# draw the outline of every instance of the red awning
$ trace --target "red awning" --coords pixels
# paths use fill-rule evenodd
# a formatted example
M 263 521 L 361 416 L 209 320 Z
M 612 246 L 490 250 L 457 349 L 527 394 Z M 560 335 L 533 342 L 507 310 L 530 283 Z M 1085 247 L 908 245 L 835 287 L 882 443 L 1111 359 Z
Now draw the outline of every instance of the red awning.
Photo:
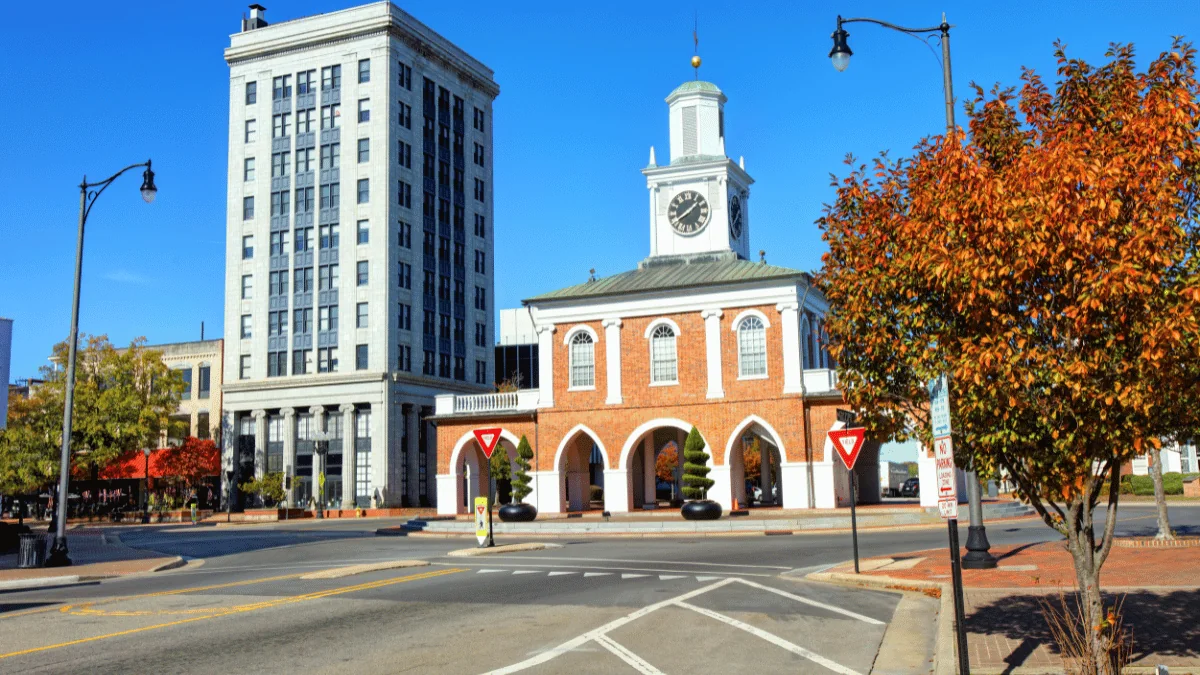
M 220 460 L 219 451 L 215 444 L 204 443 L 189 446 L 153 450 L 148 459 L 150 478 L 174 477 L 191 472 L 186 470 L 183 465 L 195 465 L 204 476 L 218 476 L 220 469 Z M 99 479 L 142 479 L 146 477 L 146 467 L 147 461 L 143 451 L 132 451 L 124 454 L 99 472 Z

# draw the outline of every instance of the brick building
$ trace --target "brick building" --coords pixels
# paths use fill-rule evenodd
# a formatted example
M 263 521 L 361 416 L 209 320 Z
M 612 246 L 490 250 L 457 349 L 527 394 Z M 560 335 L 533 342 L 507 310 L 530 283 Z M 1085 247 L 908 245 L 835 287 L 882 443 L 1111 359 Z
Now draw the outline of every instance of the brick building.
M 655 456 L 671 443 L 680 447 L 694 425 L 706 440 L 715 484 L 708 495 L 727 508 L 752 501 L 792 508 L 829 508 L 850 503 L 849 477 L 825 440 L 842 400 L 821 328 L 828 304 L 807 273 L 750 260 L 750 178 L 743 165 L 725 156 L 725 95 L 711 82 L 688 81 L 669 94 L 670 160 L 658 166 L 652 148 L 645 174 L 649 191 L 650 255 L 633 270 L 530 298 L 523 302 L 537 334 L 538 387 L 488 395 L 440 395 L 436 401 L 438 508 L 441 514 L 465 513 L 472 497 L 487 491 L 487 469 L 472 430 L 501 427 L 501 446 L 514 458 L 519 437 L 526 436 L 534 449 L 533 493 L 527 500 L 545 514 L 591 509 L 589 484 L 603 488 L 603 508 L 614 513 L 640 509 L 655 502 Z M 870 445 L 858 465 L 861 496 L 878 498 L 878 444 Z M 745 480 L 744 450 L 755 438 L 760 442 L 762 466 L 759 486 Z

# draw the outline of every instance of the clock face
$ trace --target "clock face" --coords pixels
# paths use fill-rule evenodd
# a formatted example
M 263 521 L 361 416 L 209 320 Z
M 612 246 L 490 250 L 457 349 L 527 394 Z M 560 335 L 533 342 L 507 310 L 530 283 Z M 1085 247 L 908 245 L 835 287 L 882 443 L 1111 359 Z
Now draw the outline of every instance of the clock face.
M 709 207 L 706 200 L 699 193 L 688 190 L 680 193 L 674 197 L 670 203 L 668 213 L 669 220 L 673 228 L 679 233 L 688 235 L 700 232 L 706 225 L 709 219 Z
M 741 203 L 738 194 L 731 195 L 729 206 L 729 216 L 730 228 L 733 239 L 740 239 L 743 226 L 743 212 Z

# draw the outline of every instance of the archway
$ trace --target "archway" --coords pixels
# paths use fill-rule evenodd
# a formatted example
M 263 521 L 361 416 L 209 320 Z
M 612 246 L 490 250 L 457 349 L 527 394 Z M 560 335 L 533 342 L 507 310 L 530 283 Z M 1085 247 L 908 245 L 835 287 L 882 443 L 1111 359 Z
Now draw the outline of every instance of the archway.
M 757 415 L 750 415 L 737 426 L 727 441 L 723 463 L 728 467 L 731 498 L 740 507 L 777 507 L 783 505 L 785 492 L 783 464 L 786 457 L 781 439 L 773 427 Z
M 602 506 L 603 499 L 602 494 L 593 499 L 593 485 L 604 490 L 604 472 L 609 467 L 608 456 L 603 444 L 591 429 L 583 425 L 577 425 L 564 436 L 557 449 L 555 456 L 554 469 L 558 476 L 558 491 L 560 511 L 575 512 L 588 510 L 596 506 Z
M 634 510 L 656 508 L 658 504 L 659 488 L 663 488 L 661 496 L 669 499 L 671 494 L 682 499 L 680 488 L 683 462 L 682 451 L 687 435 L 694 426 L 682 420 L 671 418 L 661 418 L 646 422 L 633 431 L 626 441 L 622 450 L 619 468 L 625 471 L 627 492 L 630 508 Z M 677 460 L 671 472 L 674 480 L 661 482 L 656 479 L 657 461 L 664 449 L 673 446 L 677 448 Z M 715 452 L 705 439 L 707 450 L 710 456 L 709 467 L 715 463 Z
M 491 475 L 489 462 L 475 438 L 473 432 L 469 431 L 460 437 L 451 453 L 448 477 L 453 486 L 454 508 L 448 511 L 444 510 L 443 498 L 439 497 L 439 513 L 455 513 L 462 514 L 471 513 L 475 497 L 488 495 L 491 487 Z M 516 447 L 519 441 L 511 432 L 503 429 L 493 453 L 505 453 L 509 460 L 511 473 L 516 471 Z

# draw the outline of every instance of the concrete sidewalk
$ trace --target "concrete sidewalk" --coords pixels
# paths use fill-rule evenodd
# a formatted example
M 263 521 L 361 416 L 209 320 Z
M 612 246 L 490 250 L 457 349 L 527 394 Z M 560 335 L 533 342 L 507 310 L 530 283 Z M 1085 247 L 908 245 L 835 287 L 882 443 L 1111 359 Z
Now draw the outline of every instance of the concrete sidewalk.
M 73 563 L 70 567 L 22 569 L 17 568 L 18 557 L 16 553 L 0 555 L 0 591 L 43 586 L 68 584 L 139 573 L 159 571 L 184 565 L 185 560 L 177 556 L 164 556 L 158 553 L 132 548 L 121 543 L 116 534 L 96 529 L 74 529 L 67 532 L 68 552 Z M 48 535 L 47 547 L 53 535 Z
M 1042 613 L 1045 601 L 1057 603 L 1060 593 L 1069 598 L 1076 589 L 1072 558 L 1061 542 L 992 548 L 1000 563 L 996 570 L 963 570 L 964 600 L 972 673 L 1041 673 L 1062 672 L 1063 664 Z M 1132 668 L 1168 665 L 1172 674 L 1200 672 L 1200 543 L 1194 539 L 1172 547 L 1160 547 L 1123 539 L 1114 547 L 1100 574 L 1108 602 L 1122 601 L 1122 620 L 1133 639 Z M 949 597 L 950 579 L 949 554 L 945 548 L 860 560 L 861 575 L 854 576 L 852 563 L 842 564 L 812 577 L 836 582 L 930 591 L 936 588 Z M 943 655 L 953 661 L 953 644 L 939 646 Z M 945 619 L 953 621 L 952 609 Z

